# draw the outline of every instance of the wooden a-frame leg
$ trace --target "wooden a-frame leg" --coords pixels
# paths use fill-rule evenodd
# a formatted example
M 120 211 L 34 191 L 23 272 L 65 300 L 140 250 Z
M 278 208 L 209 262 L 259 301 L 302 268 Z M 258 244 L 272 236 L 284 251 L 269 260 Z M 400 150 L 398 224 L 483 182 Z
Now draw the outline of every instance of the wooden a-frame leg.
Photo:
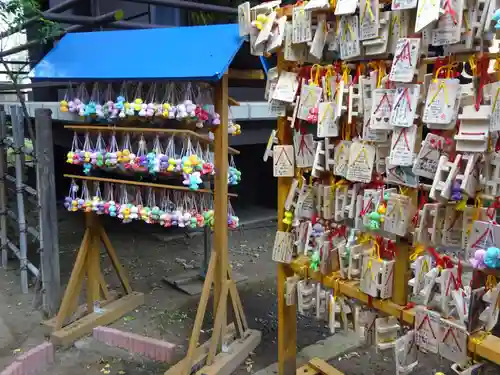
M 77 301 L 81 289 L 89 245 L 90 235 L 90 229 L 87 228 L 86 230 L 79 250 L 77 256 L 62 302 L 55 321 L 55 329 L 57 330 L 61 328 L 65 320 L 73 313 L 76 306 L 75 301 Z
M 235 283 L 232 277 L 232 271 L 231 267 L 228 267 L 228 277 L 231 282 L 229 286 L 229 290 L 233 306 L 233 308 L 237 322 L 237 326 L 240 336 L 243 337 L 248 329 L 248 325 L 239 294 Z
M 87 311 L 88 313 L 93 312 L 93 307 L 96 301 L 100 301 L 100 284 L 99 275 L 101 274 L 100 267 L 100 244 L 97 219 L 97 215 L 94 213 L 86 213 L 85 216 L 87 228 L 90 230 L 90 234 L 89 247 L 87 253 Z
M 217 312 L 215 318 L 210 344 L 209 353 L 207 358 L 206 365 L 208 366 L 212 364 L 215 357 L 220 338 L 223 333 L 223 325 L 226 325 L 227 300 L 230 280 L 226 280 L 223 284 L 217 308 Z
M 236 298 L 237 298 L 236 294 L 238 293 L 237 290 L 235 282 L 233 280 L 229 280 L 230 284 L 229 287 L 230 297 L 232 302 L 233 310 L 236 322 L 236 325 L 239 337 L 244 337 L 246 329 L 243 326 L 241 316 L 242 316 L 242 312 L 239 308 Z
M 187 353 L 185 359 L 185 365 L 182 371 L 181 375 L 189 375 L 191 371 L 191 367 L 194 353 L 197 346 L 204 317 L 209 298 L 215 271 L 215 265 L 217 261 L 217 252 L 212 252 L 209 263 L 208 268 L 203 287 L 197 312 L 195 319 Z
M 127 275 L 124 268 L 120 264 L 117 254 L 114 248 L 111 243 L 107 234 L 102 226 L 99 225 L 100 237 L 105 247 L 112 264 L 126 293 L 128 294 L 132 293 L 132 289 L 129 282 Z
M 111 295 L 107 287 L 107 284 L 102 273 L 103 272 L 99 272 L 99 282 L 100 288 L 102 292 L 103 296 L 105 300 L 109 300 Z
M 244 312 L 243 307 L 239 293 L 238 294 L 236 287 L 236 283 L 233 288 L 234 288 L 235 292 L 234 294 L 235 296 L 236 302 L 238 306 L 240 313 L 241 318 L 244 331 L 247 331 L 249 328 L 245 313 Z

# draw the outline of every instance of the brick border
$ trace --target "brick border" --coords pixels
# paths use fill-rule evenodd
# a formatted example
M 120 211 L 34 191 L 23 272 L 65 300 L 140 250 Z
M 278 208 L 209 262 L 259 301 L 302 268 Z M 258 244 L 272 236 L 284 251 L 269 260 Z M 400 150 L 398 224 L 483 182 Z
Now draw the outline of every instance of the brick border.
M 174 344 L 164 341 L 139 335 L 134 333 L 119 330 L 112 328 L 100 326 L 93 329 L 93 336 L 96 340 L 111 346 L 115 346 L 126 350 L 131 353 L 141 354 L 151 359 L 167 363 L 171 363 L 176 346 Z
M 48 342 L 45 342 L 18 356 L 15 361 L 1 372 L 0 375 L 34 375 L 46 369 L 50 364 L 54 363 L 54 347 L 52 343 Z

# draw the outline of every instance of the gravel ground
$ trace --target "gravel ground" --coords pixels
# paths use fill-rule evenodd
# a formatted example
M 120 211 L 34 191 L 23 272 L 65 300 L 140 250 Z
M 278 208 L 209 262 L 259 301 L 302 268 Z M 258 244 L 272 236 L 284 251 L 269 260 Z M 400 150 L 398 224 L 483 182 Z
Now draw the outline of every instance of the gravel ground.
M 103 217 L 103 224 L 123 264 L 128 271 L 130 280 L 134 289 L 145 294 L 145 304 L 113 324 L 114 327 L 165 340 L 177 344 L 179 360 L 185 352 L 200 296 L 189 296 L 161 281 L 164 276 L 175 275 L 201 267 L 203 259 L 203 236 L 181 238 L 165 242 L 166 231 L 140 223 L 117 225 L 115 220 Z M 244 230 L 230 232 L 229 243 L 230 261 L 234 269 L 249 278 L 238 286 L 244 308 L 250 327 L 259 330 L 263 333 L 262 341 L 252 357 L 237 373 L 246 374 L 256 371 L 273 363 L 277 358 L 277 299 L 276 294 L 275 263 L 270 260 L 275 230 L 275 221 L 248 226 Z M 160 374 L 166 367 L 112 348 L 89 345 L 82 341 L 75 347 L 58 352 L 56 365 L 46 373 L 53 375 L 98 375 L 107 363 L 113 368 L 112 374 L 124 371 L 128 374 Z M 16 304 L 19 299 L 17 263 L 12 262 L 12 270 L 0 276 L 0 290 L 6 291 L 2 286 L 8 287 L 7 303 L 0 305 L 0 312 L 11 332 L 15 332 L 15 339 L 0 352 L 0 369 L 12 360 L 14 350 L 19 348 L 26 349 L 42 341 L 46 331 L 38 326 L 42 316 L 31 308 L 31 297 L 25 296 L 20 306 Z M 83 236 L 83 215 L 60 211 L 59 216 L 61 276 L 64 284 L 69 278 L 77 249 Z M 327 331 L 322 323 L 299 317 L 298 349 L 327 337 Z M 120 284 L 107 258 L 102 255 L 103 272 L 110 289 L 119 289 Z M 212 306 L 208 306 L 200 343 L 210 337 L 212 322 Z M 172 233 L 173 238 L 179 238 L 178 233 Z M 33 263 L 38 257 L 33 256 Z
M 346 353 L 328 362 L 337 369 L 347 375 L 360 375 L 364 374 L 377 375 L 384 375 L 395 374 L 395 365 L 393 353 L 390 349 L 379 353 L 374 346 L 367 346 Z M 418 358 L 419 363 L 411 374 L 414 375 L 435 375 L 436 372 L 442 372 L 446 375 L 456 375 L 450 368 L 451 364 L 450 362 L 434 354 L 419 353 Z M 500 374 L 500 367 L 489 364 L 485 366 L 485 370 L 481 375 L 489 375 Z
M 146 303 L 111 326 L 176 343 L 179 360 L 185 351 L 198 304 L 199 296 L 189 297 L 161 281 L 164 276 L 175 275 L 200 266 L 203 258 L 203 237 L 183 238 L 166 242 L 165 237 L 171 235 L 153 226 L 137 223 L 129 225 L 117 225 L 112 219 L 104 218 L 103 223 L 124 265 L 128 270 L 132 285 L 135 290 L 145 293 Z M 261 330 L 263 334 L 262 341 L 253 354 L 235 373 L 241 375 L 255 372 L 277 361 L 277 307 L 275 265 L 271 260 L 275 223 L 269 222 L 230 233 L 229 243 L 230 259 L 234 269 L 248 277 L 238 287 L 250 327 Z M 85 339 L 68 349 L 58 351 L 56 364 L 47 371 L 45 375 L 100 375 L 105 367 L 112 374 L 161 374 L 169 367 Z M 32 295 L 23 296 L 19 293 L 17 264 L 12 262 L 12 270 L 0 273 L 0 314 L 12 337 L 9 342 L 0 349 L 0 368 L 5 367 L 14 357 L 13 352 L 20 348 L 25 350 L 41 342 L 46 332 L 39 324 L 42 318 L 39 312 L 31 307 Z M 330 361 L 334 366 L 347 375 L 378 374 L 395 374 L 395 368 L 391 352 L 377 353 L 374 347 L 358 349 Z M 62 211 L 60 215 L 60 244 L 62 281 L 66 284 L 72 268 L 76 251 L 83 235 L 83 215 L 77 215 Z M 298 316 L 297 351 L 329 336 L 324 322 Z M 451 375 L 448 363 L 434 355 L 421 354 L 415 375 L 433 375 L 437 370 Z M 119 283 L 107 259 L 103 255 L 103 271 L 111 288 L 119 288 Z M 210 305 L 203 327 L 201 342 L 210 337 L 212 321 Z M 485 374 L 489 375 L 500 374 L 500 369 L 491 367 Z

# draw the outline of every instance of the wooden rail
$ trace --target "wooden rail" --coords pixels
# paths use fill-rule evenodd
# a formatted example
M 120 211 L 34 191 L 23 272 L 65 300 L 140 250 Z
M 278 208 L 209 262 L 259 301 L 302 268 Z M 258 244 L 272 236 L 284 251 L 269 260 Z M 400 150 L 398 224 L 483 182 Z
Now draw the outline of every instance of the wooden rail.
M 359 289 L 359 281 L 348 281 L 340 279 L 340 275 L 336 272 L 326 276 L 318 272 L 312 272 L 309 268 L 309 259 L 304 256 L 300 256 L 293 261 L 290 266 L 296 274 L 302 277 L 307 277 L 320 282 L 324 287 L 336 290 L 338 293 L 357 300 L 375 309 L 392 316 L 409 325 L 414 325 L 415 311 L 412 307 L 407 310 L 406 306 L 401 306 L 396 304 L 390 300 L 383 300 L 376 298 L 372 298 Z M 500 365 L 500 338 L 492 335 L 488 335 L 483 331 L 479 331 L 469 336 L 468 345 L 468 350 L 478 356 Z
M 69 174 L 64 174 L 64 177 L 74 179 L 102 182 L 118 184 L 122 184 L 136 186 L 142 186 L 155 188 L 162 189 L 177 190 L 190 192 L 195 193 L 200 193 L 213 194 L 213 191 L 208 189 L 201 189 L 193 190 L 187 187 L 146 182 L 133 181 L 116 179 L 100 177 L 88 176 L 75 175 Z M 232 193 L 228 193 L 228 197 L 236 197 L 239 195 Z
M 192 137 L 198 140 L 203 143 L 208 144 L 214 143 L 206 136 L 187 129 L 179 129 L 157 128 L 148 128 L 128 127 L 124 127 L 112 125 L 107 126 L 89 125 L 64 125 L 64 129 L 70 129 L 76 131 L 84 131 L 107 132 L 119 132 L 142 133 L 164 134 L 181 135 Z M 237 156 L 240 152 L 234 148 L 228 147 L 229 153 Z

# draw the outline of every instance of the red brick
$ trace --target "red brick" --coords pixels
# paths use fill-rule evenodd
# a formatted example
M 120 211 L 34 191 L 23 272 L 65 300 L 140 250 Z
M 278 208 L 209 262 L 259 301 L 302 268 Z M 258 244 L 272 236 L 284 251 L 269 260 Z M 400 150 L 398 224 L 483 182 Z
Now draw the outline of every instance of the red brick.
M 1 372 L 0 375 L 23 375 L 23 371 L 22 373 L 23 368 L 22 363 L 16 361 L 12 363 Z
M 122 331 L 107 327 L 96 327 L 93 334 L 94 338 L 109 345 L 116 346 L 126 350 L 132 353 L 137 353 L 146 356 L 151 359 L 166 362 L 170 361 L 176 345 L 163 341 L 139 335 L 129 332 Z
M 18 356 L 17 361 L 22 364 L 22 375 L 28 375 L 35 374 L 39 372 L 48 367 L 49 364 L 53 363 L 54 357 L 54 349 L 53 345 L 49 342 L 45 342 L 37 346 L 22 354 Z

